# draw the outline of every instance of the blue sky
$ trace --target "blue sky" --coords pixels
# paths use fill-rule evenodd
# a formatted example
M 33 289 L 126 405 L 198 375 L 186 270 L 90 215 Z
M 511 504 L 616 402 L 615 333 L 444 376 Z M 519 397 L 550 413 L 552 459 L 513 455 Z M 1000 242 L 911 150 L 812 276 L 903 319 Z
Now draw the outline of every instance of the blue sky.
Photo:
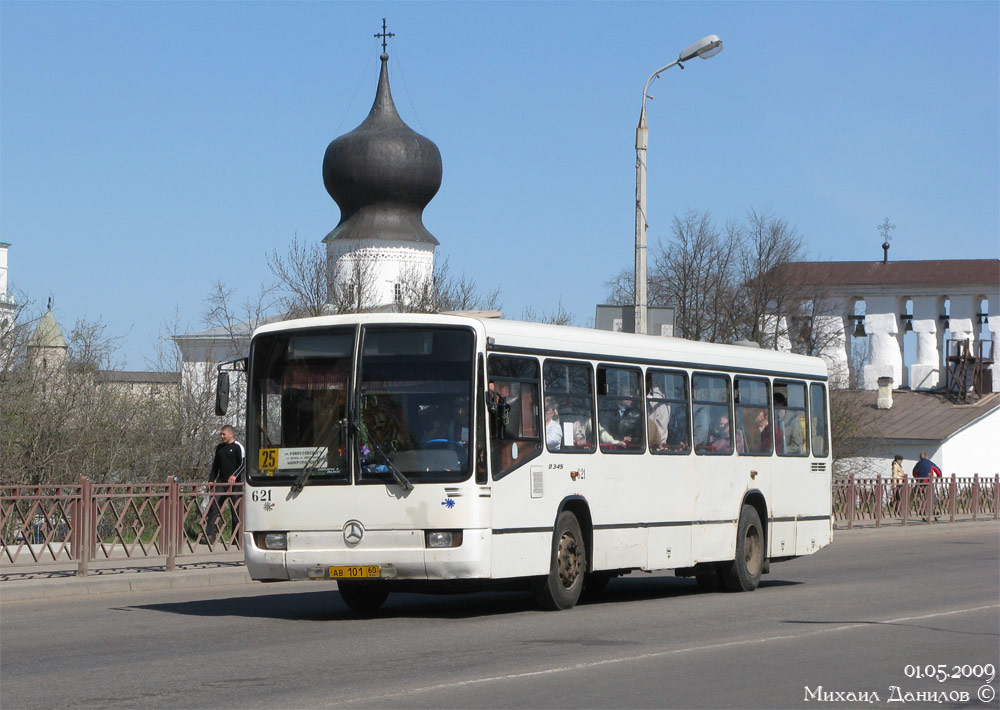
M 52 295 L 56 316 L 67 332 L 78 318 L 104 321 L 109 335 L 122 336 L 119 358 L 129 369 L 146 369 L 164 325 L 179 315 L 182 330 L 200 330 L 205 298 L 218 278 L 247 298 L 271 277 L 264 257 L 298 239 L 316 243 L 338 223 L 339 211 L 322 186 L 321 163 L 327 143 L 363 121 L 374 97 L 382 16 L 396 35 L 390 42 L 390 82 L 402 119 L 440 146 L 444 168 L 442 188 L 424 212 L 424 223 L 442 244 L 437 252 L 486 291 L 499 286 L 505 314 L 517 317 L 526 305 L 549 312 L 560 302 L 585 326 L 606 293 L 604 282 L 633 263 L 636 126 L 645 79 L 694 40 L 714 32 L 726 42 L 720 56 L 663 73 L 649 92 L 648 239 L 669 239 L 672 217 L 690 208 L 710 211 L 720 225 L 753 207 L 785 218 L 804 237 L 811 259 L 881 260 L 879 225 L 887 216 L 893 225 L 893 260 L 1000 257 L 999 2 L 711 2 L 433 2 L 261 2 L 69 3 L 4 1 L 0 6 L 0 239 L 10 243 L 9 284 L 40 312 Z

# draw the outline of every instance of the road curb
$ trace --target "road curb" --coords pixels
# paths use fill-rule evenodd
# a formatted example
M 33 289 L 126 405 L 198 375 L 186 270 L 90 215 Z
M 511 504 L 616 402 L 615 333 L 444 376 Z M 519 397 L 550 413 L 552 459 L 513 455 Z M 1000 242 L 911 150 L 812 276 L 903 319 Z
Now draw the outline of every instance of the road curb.
M 0 585 L 0 603 L 104 594 L 121 594 L 169 589 L 185 589 L 243 585 L 253 582 L 246 568 L 242 565 L 238 567 L 191 571 L 154 571 L 112 575 L 100 575 L 92 577 L 67 577 L 6 582 Z
M 851 529 L 843 528 L 835 528 L 833 535 L 834 544 L 840 540 L 854 539 L 874 535 L 879 535 L 889 537 L 910 537 L 959 534 L 973 530 L 986 530 L 992 528 L 1000 532 L 1000 521 L 990 519 L 974 521 L 969 520 L 952 523 L 944 522 L 930 524 L 919 522 L 903 526 L 898 524 L 879 527 L 873 525 L 857 526 Z

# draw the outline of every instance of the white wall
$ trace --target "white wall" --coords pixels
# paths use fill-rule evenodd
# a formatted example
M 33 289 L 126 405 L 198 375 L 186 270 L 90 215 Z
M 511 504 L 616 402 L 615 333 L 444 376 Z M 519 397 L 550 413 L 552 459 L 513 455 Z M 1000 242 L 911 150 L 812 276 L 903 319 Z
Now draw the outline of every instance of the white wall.
M 932 458 L 942 470 L 945 475 L 955 474 L 960 477 L 969 477 L 977 473 L 981 476 L 992 476 L 1000 472 L 1000 444 L 997 437 L 1000 432 L 1000 408 L 994 408 L 991 413 L 971 426 L 961 430 L 943 443 L 942 450 L 937 459 Z

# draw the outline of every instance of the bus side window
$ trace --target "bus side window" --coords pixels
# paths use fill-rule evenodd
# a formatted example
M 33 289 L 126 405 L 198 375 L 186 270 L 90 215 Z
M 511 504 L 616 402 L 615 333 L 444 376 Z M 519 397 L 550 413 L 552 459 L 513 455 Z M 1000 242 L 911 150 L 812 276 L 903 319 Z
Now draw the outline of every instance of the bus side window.
M 780 456 L 804 456 L 808 454 L 807 409 L 805 384 L 800 382 L 789 382 L 776 380 L 774 384 L 774 424 L 776 453 Z
M 826 397 L 825 387 L 821 384 L 810 384 L 810 406 L 812 422 L 812 454 L 817 457 L 825 457 L 829 455 Z
M 685 454 L 690 451 L 689 396 L 687 374 L 682 371 L 664 371 L 649 369 L 646 374 L 647 422 L 650 451 L 655 454 Z
M 597 370 L 598 390 L 598 404 L 599 442 L 602 451 L 613 453 L 640 453 L 645 449 L 644 428 L 644 417 L 642 413 L 643 396 L 641 382 L 641 371 L 616 367 L 601 366 Z
M 773 440 L 772 434 L 773 428 L 770 420 L 769 399 L 769 382 L 765 379 L 736 377 L 734 382 L 735 430 L 737 452 L 744 455 L 771 455 Z
M 540 413 L 539 400 L 539 369 L 537 360 L 529 358 L 491 355 L 488 361 L 488 378 L 487 405 L 489 410 L 493 473 L 495 479 L 499 478 L 522 465 L 539 454 L 542 447 L 539 422 Z
M 730 402 L 730 385 L 728 377 L 721 375 L 695 374 L 692 378 L 693 395 L 694 447 L 696 453 L 708 455 L 731 454 L 733 450 Z
M 563 453 L 588 453 L 594 451 L 593 422 L 594 400 L 594 387 L 593 372 L 589 364 L 550 360 L 546 360 L 543 367 L 546 414 L 545 427 L 548 450 Z

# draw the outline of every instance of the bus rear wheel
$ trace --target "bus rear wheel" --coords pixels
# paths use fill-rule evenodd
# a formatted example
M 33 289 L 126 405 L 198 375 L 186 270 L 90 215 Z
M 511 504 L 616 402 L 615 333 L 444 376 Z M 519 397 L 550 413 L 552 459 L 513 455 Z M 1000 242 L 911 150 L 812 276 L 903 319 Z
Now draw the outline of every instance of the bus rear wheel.
M 370 614 L 378 610 L 384 603 L 388 596 L 388 590 L 384 584 L 377 582 L 366 582 L 338 581 L 337 586 L 343 601 L 350 609 L 360 614 Z
M 558 518 L 553 538 L 551 561 L 549 575 L 533 580 L 532 589 L 536 603 L 545 610 L 562 610 L 571 608 L 576 605 L 582 593 L 587 565 L 586 547 L 580 526 L 575 514 L 564 510 Z
M 760 518 L 755 508 L 750 505 L 743 505 L 739 521 L 736 545 L 736 554 L 733 562 L 720 565 L 720 572 L 725 589 L 734 592 L 747 592 L 755 590 L 759 585 L 764 565 L 764 535 Z

